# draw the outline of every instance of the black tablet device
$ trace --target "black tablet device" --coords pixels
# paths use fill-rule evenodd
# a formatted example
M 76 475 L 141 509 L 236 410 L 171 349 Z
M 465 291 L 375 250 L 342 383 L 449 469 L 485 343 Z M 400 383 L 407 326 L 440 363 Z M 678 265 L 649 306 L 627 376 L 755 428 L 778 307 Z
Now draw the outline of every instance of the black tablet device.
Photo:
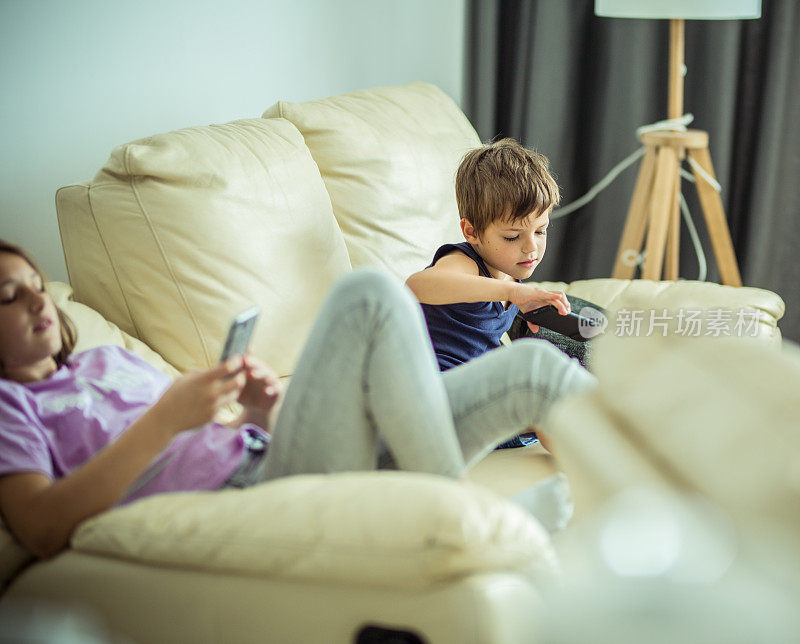
M 565 315 L 561 315 L 553 304 L 519 314 L 526 320 L 539 326 L 556 332 L 571 338 L 577 341 L 584 342 L 594 337 L 600 332 L 600 321 L 592 317 L 586 317 L 577 313 L 571 312 Z

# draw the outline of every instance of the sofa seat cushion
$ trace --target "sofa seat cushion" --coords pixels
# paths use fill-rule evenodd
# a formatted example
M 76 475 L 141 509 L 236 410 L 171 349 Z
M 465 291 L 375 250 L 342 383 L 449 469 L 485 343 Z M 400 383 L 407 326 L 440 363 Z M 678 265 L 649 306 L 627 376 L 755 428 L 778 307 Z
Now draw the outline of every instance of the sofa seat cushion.
M 75 550 L 155 564 L 308 581 L 364 584 L 380 587 L 422 587 L 480 572 L 509 570 L 537 576 L 551 576 L 557 568 L 549 537 L 543 527 L 520 507 L 479 486 L 424 474 L 401 472 L 372 472 L 288 477 L 243 490 L 161 495 L 107 512 L 80 525 L 71 543 Z
M 429 263 L 440 244 L 462 240 L 454 188 L 456 170 L 464 153 L 482 143 L 465 116 L 451 98 L 432 84 L 416 82 L 407 85 L 375 88 L 302 103 L 280 101 L 263 114 L 264 118 L 284 117 L 300 130 L 320 170 L 331 198 L 334 212 L 345 236 L 352 265 L 385 266 L 403 280 Z
M 180 371 L 217 363 L 231 317 L 255 303 L 262 311 L 253 339 L 253 351 L 282 375 L 291 373 L 316 313 L 331 285 L 350 268 L 345 245 L 320 174 L 298 130 L 284 119 L 248 119 L 220 125 L 186 128 L 118 146 L 90 184 L 62 188 L 57 195 L 58 216 L 70 279 L 77 300 L 87 304 L 128 333 L 144 341 Z

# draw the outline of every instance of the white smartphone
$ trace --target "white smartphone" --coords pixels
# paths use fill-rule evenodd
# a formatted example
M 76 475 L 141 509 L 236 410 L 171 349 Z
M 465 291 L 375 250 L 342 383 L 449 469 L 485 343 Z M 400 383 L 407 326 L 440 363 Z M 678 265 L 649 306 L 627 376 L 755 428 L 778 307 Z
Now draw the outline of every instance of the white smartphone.
M 231 323 L 223 349 L 220 362 L 224 362 L 232 356 L 241 355 L 246 353 L 260 310 L 258 307 L 252 307 L 235 316 Z

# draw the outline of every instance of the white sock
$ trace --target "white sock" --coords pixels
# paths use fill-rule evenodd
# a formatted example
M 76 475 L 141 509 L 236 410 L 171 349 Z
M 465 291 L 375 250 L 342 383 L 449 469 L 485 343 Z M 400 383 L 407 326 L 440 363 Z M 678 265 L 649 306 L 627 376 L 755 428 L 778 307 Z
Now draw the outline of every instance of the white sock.
M 524 507 L 552 534 L 564 530 L 573 514 L 574 506 L 567 477 L 563 472 L 559 472 L 510 498 Z

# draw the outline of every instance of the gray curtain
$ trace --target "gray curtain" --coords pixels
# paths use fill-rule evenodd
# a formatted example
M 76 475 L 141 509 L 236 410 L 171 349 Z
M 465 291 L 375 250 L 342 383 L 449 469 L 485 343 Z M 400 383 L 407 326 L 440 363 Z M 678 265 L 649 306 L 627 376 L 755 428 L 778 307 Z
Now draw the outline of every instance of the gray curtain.
M 472 0 L 469 9 L 466 111 L 483 140 L 509 135 L 548 156 L 563 192 L 562 206 L 581 196 L 621 160 L 640 146 L 634 131 L 638 126 L 666 118 L 669 22 L 594 17 L 594 0 Z M 762 0 L 762 19 L 735 21 L 687 21 L 684 110 L 696 116 L 690 127 L 709 131 L 711 153 L 744 284 L 777 291 L 788 307 L 781 325 L 784 337 L 800 342 L 800 69 L 800 3 L 796 0 Z M 589 205 L 553 225 L 546 259 L 533 276 L 538 280 L 576 280 L 610 275 L 638 169 L 637 162 Z M 720 281 L 693 183 L 683 182 L 682 188 L 705 249 L 709 281 Z M 699 266 L 685 227 L 681 225 L 681 278 L 697 279 Z

